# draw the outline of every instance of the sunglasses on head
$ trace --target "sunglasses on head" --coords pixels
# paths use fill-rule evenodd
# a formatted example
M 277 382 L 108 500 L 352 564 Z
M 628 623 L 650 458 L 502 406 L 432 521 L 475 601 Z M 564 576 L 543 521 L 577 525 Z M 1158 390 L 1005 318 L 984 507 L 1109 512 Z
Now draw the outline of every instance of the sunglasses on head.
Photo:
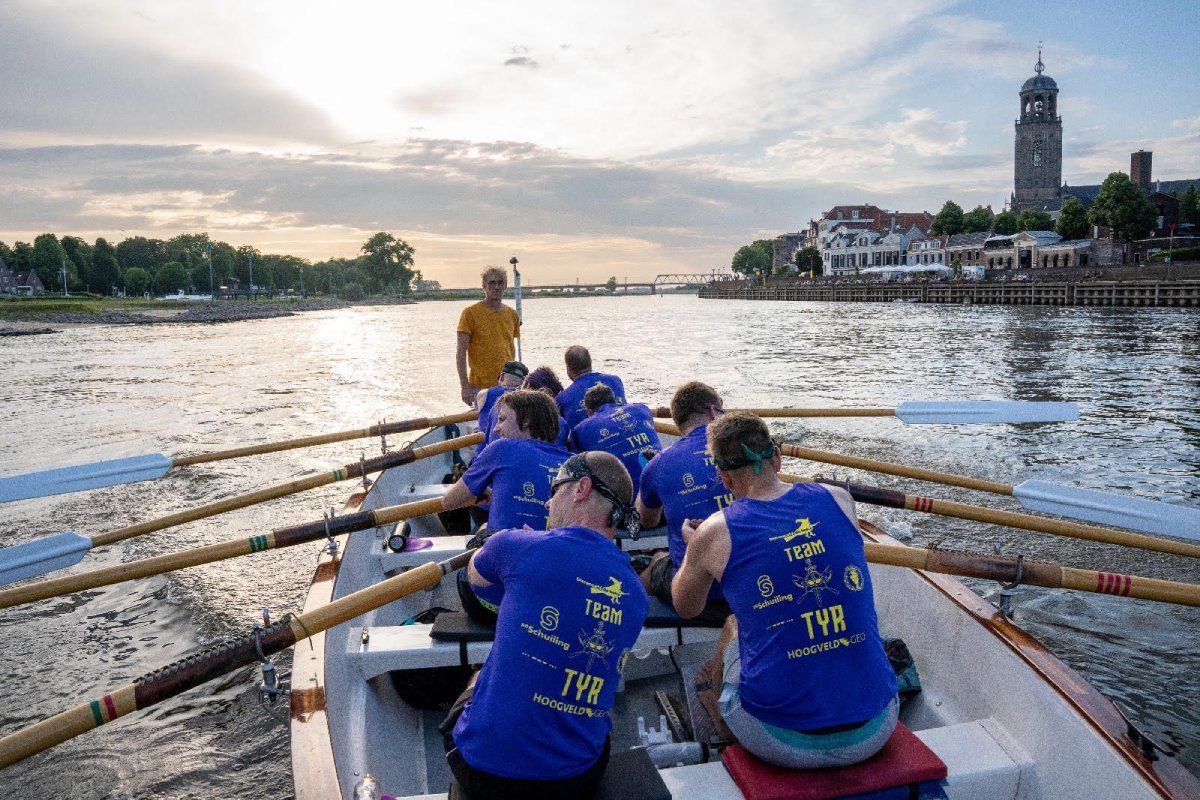
M 609 486 L 592 471 L 584 454 L 577 454 L 562 464 L 558 476 L 551 483 L 551 498 L 553 498 L 559 488 L 564 485 L 576 482 L 586 477 L 591 480 L 593 489 L 612 504 L 613 510 L 609 517 L 610 524 L 617 528 L 623 523 L 627 523 L 627 528 L 632 533 L 636 533 L 639 527 L 637 523 L 638 518 L 631 507 L 625 504 Z

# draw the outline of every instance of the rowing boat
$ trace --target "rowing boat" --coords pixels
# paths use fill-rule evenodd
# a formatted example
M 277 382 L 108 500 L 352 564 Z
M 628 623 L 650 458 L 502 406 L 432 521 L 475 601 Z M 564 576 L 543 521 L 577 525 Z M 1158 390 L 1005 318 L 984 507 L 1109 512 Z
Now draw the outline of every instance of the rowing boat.
M 949 768 L 943 789 L 950 798 L 1200 798 L 1200 781 L 1136 730 L 1107 699 L 1026 632 L 956 578 L 873 563 L 870 568 L 882 635 L 902 639 L 913 654 L 923 690 L 904 709 L 900 718 Z M 385 794 L 400 798 L 444 798 L 451 780 L 438 729 L 445 712 L 418 708 L 401 698 L 396 677 L 417 670 L 452 670 L 483 663 L 491 641 L 445 638 L 437 623 L 412 623 L 412 618 L 430 607 L 461 607 L 451 579 L 431 591 L 408 597 L 314 636 L 295 650 L 290 693 L 292 768 L 298 798 L 351 797 L 369 773 Z M 682 625 L 666 608 L 653 609 L 626 670 L 622 693 L 613 711 L 612 753 L 628 752 L 648 740 L 672 740 L 687 728 L 687 683 L 682 676 L 711 654 L 717 630 Z M 323 554 L 304 603 L 307 612 L 419 564 L 442 560 L 464 550 L 468 536 L 443 516 L 430 515 L 393 526 L 339 536 L 337 551 Z M 347 504 L 367 510 L 441 495 L 462 454 L 456 451 L 391 469 Z M 663 750 L 651 744 L 656 761 L 696 762 L 657 768 L 672 797 L 734 799 L 743 797 L 716 752 L 694 746 Z M 665 547 L 665 527 L 617 543 L 628 551 Z M 431 444 L 459 433 L 452 425 L 427 431 L 416 444 Z M 882 530 L 863 521 L 861 530 L 868 541 L 898 544 Z M 405 538 L 429 541 L 425 549 L 401 548 Z

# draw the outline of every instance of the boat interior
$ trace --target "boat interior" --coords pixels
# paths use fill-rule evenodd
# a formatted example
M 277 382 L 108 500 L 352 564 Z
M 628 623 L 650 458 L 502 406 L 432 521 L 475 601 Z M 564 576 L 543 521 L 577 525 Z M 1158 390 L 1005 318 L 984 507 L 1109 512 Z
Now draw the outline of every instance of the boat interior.
M 984 600 L 955 579 L 892 567 L 870 566 L 882 635 L 904 640 L 915 660 L 922 690 L 902 707 L 901 721 L 947 765 L 948 777 L 929 795 L 991 800 L 1072 797 L 1152 798 L 1161 796 L 1149 760 L 1139 764 L 1135 748 L 1117 740 L 1103 716 L 1117 713 L 1111 704 Z M 460 679 L 486 659 L 491 646 L 490 630 L 466 623 L 452 575 L 432 590 L 420 592 L 328 631 L 319 646 L 307 653 L 312 668 L 305 672 L 305 645 L 296 648 L 296 677 L 323 689 L 328 741 L 340 796 L 348 797 L 365 774 L 373 775 L 383 792 L 398 798 L 446 798 L 451 782 L 439 729 L 446 708 L 414 706 L 411 685 L 436 674 Z M 712 655 L 718 630 L 683 622 L 666 606 L 653 599 L 650 616 L 627 667 L 613 715 L 612 754 L 629 753 L 653 763 L 662 784 L 638 787 L 644 797 L 737 798 L 744 797 L 723 763 L 711 724 L 695 700 L 691 678 L 698 666 Z M 331 597 L 335 599 L 413 567 L 462 553 L 469 537 L 462 512 L 424 517 L 343 537 Z M 453 473 L 458 454 L 448 454 L 382 473 L 361 502 L 363 510 L 440 496 Z M 293 701 L 293 767 L 298 796 L 315 796 L 323 780 L 320 757 L 306 763 L 297 742 L 297 712 Z M 632 552 L 665 548 L 665 527 L 618 540 L 618 545 Z M 893 542 L 882 530 L 863 522 L 863 536 L 885 543 Z M 424 612 L 438 607 L 448 609 L 431 622 L 413 621 Z M 395 552 L 396 533 L 422 545 Z M 424 436 L 431 442 L 458 432 L 438 430 Z

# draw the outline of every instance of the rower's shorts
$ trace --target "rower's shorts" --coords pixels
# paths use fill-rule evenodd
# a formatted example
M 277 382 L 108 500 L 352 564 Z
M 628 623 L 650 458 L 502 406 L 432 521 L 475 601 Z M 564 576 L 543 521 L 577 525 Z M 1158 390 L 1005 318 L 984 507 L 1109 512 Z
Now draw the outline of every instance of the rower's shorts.
M 719 705 L 724 722 L 742 745 L 760 759 L 785 768 L 808 769 L 846 766 L 865 760 L 880 750 L 891 736 L 897 722 L 899 703 L 896 697 L 875 717 L 856 727 L 827 733 L 809 733 L 781 728 L 763 722 L 742 707 L 740 701 L 740 655 L 738 643 L 735 639 L 726 650 L 723 661 L 723 684 Z
M 672 581 L 677 570 L 669 556 L 665 555 L 652 562 L 650 567 L 649 584 L 650 593 L 665 604 L 673 608 L 673 600 L 671 588 Z M 697 622 L 706 627 L 721 627 L 732 611 L 727 602 L 722 599 L 709 599 L 701 613 L 696 618 Z

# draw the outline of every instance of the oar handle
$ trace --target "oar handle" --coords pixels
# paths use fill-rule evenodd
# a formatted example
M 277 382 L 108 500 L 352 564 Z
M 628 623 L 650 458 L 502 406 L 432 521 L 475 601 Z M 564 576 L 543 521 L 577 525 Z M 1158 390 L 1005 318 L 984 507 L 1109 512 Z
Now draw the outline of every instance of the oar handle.
M 179 467 L 300 448 L 356 439 L 420 430 L 477 419 L 477 411 L 465 411 L 449 415 L 373 425 L 368 427 L 242 447 L 196 455 L 172 458 L 172 466 Z
M 725 409 L 725 411 L 738 411 L 747 412 L 763 418 L 811 418 L 834 417 L 888 417 L 895 416 L 895 408 L 881 408 L 861 407 L 859 408 L 751 408 Z M 671 416 L 669 408 L 659 407 L 654 410 L 654 417 L 667 418 Z
M 149 674 L 109 694 L 61 713 L 0 739 L 0 768 L 6 767 L 94 728 L 200 685 L 212 679 L 258 661 L 260 647 L 264 656 L 272 655 L 310 636 L 418 591 L 435 587 L 444 576 L 466 565 L 473 551 L 468 551 L 443 562 L 425 564 L 297 617 L 289 617 L 259 632 L 223 643 Z
M 98 534 L 91 537 L 93 547 L 115 543 L 132 537 L 213 516 L 344 480 L 354 479 L 395 466 L 480 443 L 483 438 L 482 434 L 475 433 L 424 446 L 412 447 L 361 462 L 353 462 L 331 472 L 296 480 L 218 501 L 149 521 Z
M 925 481 L 933 482 L 997 494 L 1011 496 L 1013 492 L 1013 485 L 904 465 L 896 463 L 846 455 L 783 443 L 780 448 L 783 455 L 862 470 L 883 473 Z
M 1200 607 L 1200 585 L 1122 574 L 1100 572 L 1063 566 L 1053 563 L 952 551 L 864 542 L 867 560 L 873 563 L 1011 583 L 1015 582 L 1052 588 L 1060 588 Z

